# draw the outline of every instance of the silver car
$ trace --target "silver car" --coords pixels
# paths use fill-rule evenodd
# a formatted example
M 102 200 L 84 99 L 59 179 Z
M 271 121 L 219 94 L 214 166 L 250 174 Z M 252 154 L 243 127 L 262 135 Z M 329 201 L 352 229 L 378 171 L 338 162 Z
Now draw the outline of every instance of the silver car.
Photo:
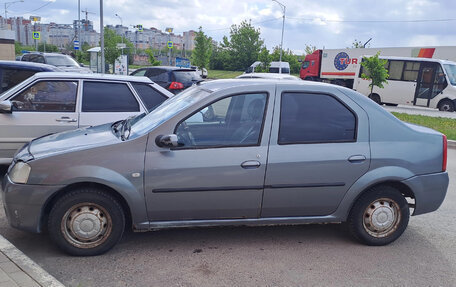
M 448 175 L 446 171 L 446 137 L 434 130 L 402 122 L 369 99 L 354 91 L 338 86 L 302 81 L 244 80 L 214 81 L 195 86 L 166 101 L 150 113 L 109 124 L 60 133 L 33 140 L 18 152 L 3 181 L 3 200 L 9 222 L 14 228 L 39 233 L 46 227 L 52 240 L 67 253 L 75 255 L 96 255 L 107 251 L 120 240 L 126 225 L 136 231 L 195 226 L 294 224 L 331 222 L 348 222 L 349 229 L 355 238 L 368 245 L 385 245 L 397 239 L 407 227 L 411 210 L 417 215 L 436 210 L 444 200 L 448 185 Z
M 0 164 L 10 164 L 15 152 L 26 143 L 35 138 L 48 134 L 82 127 L 107 123 L 143 113 L 147 113 L 173 95 L 145 77 L 118 76 L 114 75 L 61 73 L 50 72 L 48 73 L 38 73 L 11 89 L 0 95 Z

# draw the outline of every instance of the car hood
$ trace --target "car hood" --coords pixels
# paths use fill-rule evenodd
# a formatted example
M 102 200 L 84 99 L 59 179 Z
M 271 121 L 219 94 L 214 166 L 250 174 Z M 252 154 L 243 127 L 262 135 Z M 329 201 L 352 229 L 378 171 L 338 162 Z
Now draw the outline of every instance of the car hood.
M 26 149 L 22 150 L 16 157 L 20 158 L 22 153 L 28 153 L 35 159 L 37 159 L 54 155 L 97 147 L 98 147 L 122 141 L 115 136 L 111 129 L 111 123 L 103 125 L 83 128 L 57 133 L 45 136 L 32 140 L 29 144 Z

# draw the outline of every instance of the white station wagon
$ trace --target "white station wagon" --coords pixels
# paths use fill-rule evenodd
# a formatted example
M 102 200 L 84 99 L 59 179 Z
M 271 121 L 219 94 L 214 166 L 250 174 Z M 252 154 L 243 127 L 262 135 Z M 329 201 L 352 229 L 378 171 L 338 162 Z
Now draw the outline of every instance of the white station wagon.
M 0 164 L 9 164 L 12 160 L 14 153 L 23 145 L 33 139 L 47 134 L 69 130 L 81 127 L 96 125 L 112 122 L 143 113 L 147 113 L 173 95 L 146 77 L 141 77 L 95 74 L 64 73 L 56 72 L 38 73 L 4 93 L 0 95 Z

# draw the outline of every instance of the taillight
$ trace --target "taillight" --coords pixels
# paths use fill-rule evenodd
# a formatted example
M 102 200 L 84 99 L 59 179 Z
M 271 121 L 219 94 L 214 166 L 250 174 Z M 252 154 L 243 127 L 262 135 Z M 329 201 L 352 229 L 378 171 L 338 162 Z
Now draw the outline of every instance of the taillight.
M 169 87 L 170 90 L 176 90 L 183 89 L 184 87 L 184 85 L 182 83 L 178 82 L 172 82 Z
M 447 139 L 446 135 L 443 135 L 443 158 L 442 167 L 442 171 L 446 171 L 447 165 Z

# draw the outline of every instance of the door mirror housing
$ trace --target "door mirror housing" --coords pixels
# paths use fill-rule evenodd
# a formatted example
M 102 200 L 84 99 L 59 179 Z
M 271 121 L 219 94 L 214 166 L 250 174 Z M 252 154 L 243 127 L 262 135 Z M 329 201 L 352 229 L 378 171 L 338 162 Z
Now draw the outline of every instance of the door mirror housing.
M 0 113 L 12 113 L 13 104 L 12 103 L 10 100 L 5 100 L 1 102 L 0 103 Z
M 177 147 L 179 146 L 178 142 L 178 138 L 177 135 L 173 134 L 169 134 L 171 135 L 158 135 L 155 140 L 156 145 L 160 147 L 168 148 Z

